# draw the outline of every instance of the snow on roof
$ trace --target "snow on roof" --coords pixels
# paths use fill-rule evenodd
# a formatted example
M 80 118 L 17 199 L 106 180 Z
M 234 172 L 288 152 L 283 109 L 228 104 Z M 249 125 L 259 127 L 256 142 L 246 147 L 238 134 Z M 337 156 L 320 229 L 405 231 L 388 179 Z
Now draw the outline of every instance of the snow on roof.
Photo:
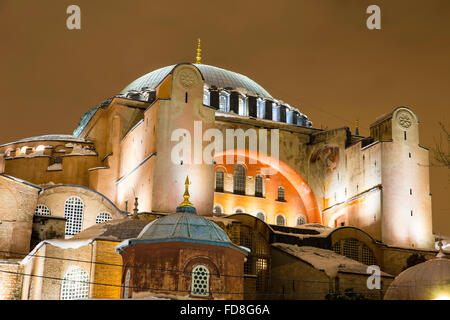
M 204 217 L 216 223 L 223 223 L 225 227 L 229 226 L 230 224 L 234 222 L 238 222 L 239 221 L 230 218 L 224 217 L 223 217 L 208 216 Z
M 77 249 L 83 246 L 90 244 L 95 240 L 93 239 L 81 239 L 83 240 L 75 239 L 48 239 L 50 240 L 45 240 L 40 242 L 40 243 L 19 263 L 23 265 L 25 264 L 35 256 L 37 251 L 43 246 L 46 244 L 49 244 L 62 249 Z
M 72 239 L 100 239 L 114 241 L 122 241 L 129 238 L 135 238 L 148 223 L 149 225 L 149 221 L 136 219 L 125 218 L 121 219 L 114 219 L 109 221 L 94 225 L 82 231 L 73 237 Z
M 334 228 L 315 223 L 308 223 L 310 224 L 305 224 L 296 226 L 293 228 L 299 229 L 303 229 L 314 230 L 320 233 L 320 236 L 327 236 L 336 229 Z
M 44 135 L 32 137 L 25 138 L 20 140 L 8 143 L 1 145 L 0 146 L 1 147 L 13 144 L 23 143 L 25 142 L 46 141 L 69 141 L 83 143 L 92 143 L 92 142 L 86 139 L 77 137 L 72 135 L 62 134 L 51 134 L 49 135 Z
M 338 272 L 362 274 L 369 275 L 367 271 L 368 266 L 360 262 L 351 259 L 336 253 L 333 251 L 314 247 L 304 246 L 299 246 L 281 243 L 274 243 L 271 245 L 281 250 L 306 262 L 315 268 L 324 272 L 331 278 L 335 278 Z M 383 272 L 382 272 L 382 276 L 392 276 Z
M 305 224 L 292 227 L 283 227 L 277 230 L 278 226 L 274 226 L 274 232 L 278 234 L 288 235 L 290 236 L 294 236 L 300 239 L 311 238 L 311 237 L 320 238 L 325 238 L 336 229 L 319 224 L 313 223 L 309 224 Z M 303 232 L 302 230 L 307 230 Z
M 69 155 L 97 155 L 97 153 L 93 150 L 91 150 L 89 146 L 85 146 L 78 144 L 69 143 L 65 145 L 67 146 L 65 147 L 71 147 L 73 148 L 71 152 L 72 153 L 66 154 Z

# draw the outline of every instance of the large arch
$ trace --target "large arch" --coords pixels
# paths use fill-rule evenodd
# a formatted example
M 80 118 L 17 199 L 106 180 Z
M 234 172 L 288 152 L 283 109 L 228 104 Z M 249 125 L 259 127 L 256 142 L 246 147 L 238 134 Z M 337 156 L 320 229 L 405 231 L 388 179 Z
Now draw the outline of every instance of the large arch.
M 276 159 L 266 154 L 252 150 L 246 149 L 235 149 L 233 150 L 228 150 L 218 153 L 213 157 L 216 159 L 220 158 L 224 159 L 228 156 L 242 157 L 261 162 L 261 163 L 270 167 L 282 174 L 284 177 L 290 181 L 305 204 L 305 209 L 309 217 L 313 217 L 314 221 L 309 222 L 323 223 L 322 215 L 313 192 L 301 175 L 286 163 L 278 159 Z

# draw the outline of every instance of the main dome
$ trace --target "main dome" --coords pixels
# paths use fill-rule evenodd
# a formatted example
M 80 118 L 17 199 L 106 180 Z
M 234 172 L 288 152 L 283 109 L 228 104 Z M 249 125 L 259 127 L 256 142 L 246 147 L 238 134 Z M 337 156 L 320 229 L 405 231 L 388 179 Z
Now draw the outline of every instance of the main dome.
M 273 97 L 262 87 L 257 83 L 244 75 L 217 67 L 204 64 L 192 64 L 199 69 L 205 81 L 209 85 L 213 85 L 219 88 L 231 88 L 235 89 L 239 88 L 243 88 L 253 93 L 264 97 L 265 98 L 273 99 Z M 168 74 L 171 73 L 173 69 L 176 65 L 171 65 L 153 71 L 137 79 L 132 82 L 119 93 L 123 94 L 133 90 L 139 91 L 146 87 L 150 89 L 155 89 Z

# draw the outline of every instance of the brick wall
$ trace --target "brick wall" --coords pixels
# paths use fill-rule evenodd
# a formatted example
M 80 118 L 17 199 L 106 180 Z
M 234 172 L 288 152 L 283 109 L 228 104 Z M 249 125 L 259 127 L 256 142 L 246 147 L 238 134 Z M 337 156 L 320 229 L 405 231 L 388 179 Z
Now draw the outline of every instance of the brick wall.
M 0 262 L 0 300 L 17 300 L 21 299 L 21 292 L 23 280 L 23 276 L 15 274 L 7 273 L 12 272 L 23 273 L 23 267 L 17 263 L 4 263 Z

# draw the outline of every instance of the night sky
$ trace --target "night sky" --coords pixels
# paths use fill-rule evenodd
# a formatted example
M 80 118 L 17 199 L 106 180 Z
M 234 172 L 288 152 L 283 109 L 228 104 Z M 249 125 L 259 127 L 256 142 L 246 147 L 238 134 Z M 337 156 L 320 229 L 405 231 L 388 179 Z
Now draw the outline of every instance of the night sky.
M 185 1 L 162 1 L 38 0 L 0 0 L 0 86 L 2 90 L 0 124 L 0 144 L 31 136 L 59 133 L 71 134 L 85 111 L 120 92 L 129 82 L 157 68 L 182 62 L 195 62 L 197 37 L 202 39 L 202 62 L 246 75 L 261 85 L 274 97 L 288 103 L 307 115 L 317 128 L 333 128 L 347 126 L 354 130 L 355 120 L 359 118 L 360 134 L 368 136 L 370 124 L 379 116 L 399 106 L 409 106 L 416 112 L 421 123 L 421 145 L 432 148 L 439 139 L 439 120 L 450 126 L 450 1 L 397 0 L 391 1 L 324 0 L 290 1 Z M 433 195 L 433 224 L 435 233 L 450 236 L 450 174 L 448 169 L 431 167 L 431 191 Z M 381 30 L 368 30 L 366 26 L 366 8 L 373 3 L 381 7 Z M 66 26 L 66 8 L 72 4 L 81 6 L 81 30 L 68 30 Z

